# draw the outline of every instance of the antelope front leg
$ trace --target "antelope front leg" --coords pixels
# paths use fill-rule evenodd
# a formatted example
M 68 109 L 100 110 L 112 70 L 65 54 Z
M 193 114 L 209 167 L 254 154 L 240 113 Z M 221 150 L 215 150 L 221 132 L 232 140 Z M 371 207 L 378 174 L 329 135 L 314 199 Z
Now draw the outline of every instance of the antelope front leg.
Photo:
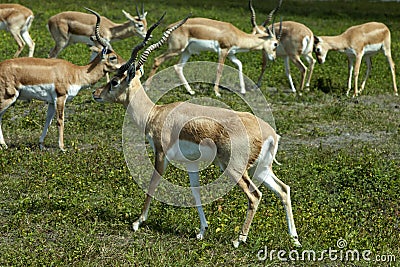
M 233 54 L 231 54 L 230 56 L 229 54 L 229 59 L 235 64 L 237 65 L 239 72 L 239 77 L 240 89 L 240 93 L 244 95 L 246 92 L 244 80 L 243 76 L 242 65 L 241 61 Z
M 218 97 L 222 96 L 221 95 L 219 91 L 219 85 L 222 74 L 224 63 L 228 54 L 228 50 L 226 49 L 221 49 L 219 53 L 219 58 L 217 70 L 216 78 L 214 86 L 215 95 Z
M 137 231 L 139 227 L 143 222 L 147 220 L 151 201 L 156 189 L 160 182 L 161 176 L 164 170 L 164 154 L 161 153 L 157 154 L 156 152 L 155 166 L 150 183 L 149 187 L 141 214 L 137 221 L 134 222 L 132 226 L 134 231 Z
M 59 132 L 59 148 L 62 150 L 60 151 L 65 151 L 64 144 L 64 111 L 66 99 L 66 96 L 57 97 L 56 104 L 57 124 Z
M 347 86 L 348 88 L 346 94 L 346 96 L 349 96 L 349 93 L 351 89 L 352 85 L 352 80 L 354 65 L 354 58 L 350 56 L 348 56 L 348 86 Z
M 359 92 L 361 95 L 361 93 L 364 89 L 365 88 L 366 82 L 370 74 L 372 67 L 372 63 L 371 58 L 370 56 L 366 56 L 365 59 L 366 65 L 367 63 L 367 68 L 365 76 L 360 88 Z
M 46 137 L 49 126 L 51 124 L 52 120 L 54 117 L 56 108 L 55 107 L 56 104 L 54 103 L 49 103 L 46 117 L 45 125 L 43 129 L 42 133 L 39 139 L 39 146 L 42 151 L 45 148 L 43 144 L 44 142 L 45 137 Z
M 262 54 L 262 69 L 259 77 L 257 83 L 257 87 L 259 87 L 260 88 L 262 83 L 262 79 L 267 67 L 268 57 L 265 51 L 263 49 Z
M 2 131 L 2 117 L 3 113 L 0 113 L 0 150 L 4 148 L 5 149 L 7 149 L 7 146 L 4 140 L 3 134 Z
M 360 67 L 362 59 L 361 57 L 357 57 L 355 61 L 354 72 L 354 92 L 353 97 L 359 96 L 357 95 L 359 94 L 358 87 L 358 81 L 360 69 Z

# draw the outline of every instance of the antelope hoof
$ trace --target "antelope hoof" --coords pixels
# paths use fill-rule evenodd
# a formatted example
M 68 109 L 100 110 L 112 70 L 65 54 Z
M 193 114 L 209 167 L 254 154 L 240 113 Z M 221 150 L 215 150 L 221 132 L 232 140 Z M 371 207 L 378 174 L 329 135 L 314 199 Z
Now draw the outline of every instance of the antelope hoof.
M 39 147 L 41 151 L 45 151 L 46 149 L 43 143 L 39 143 Z
M 133 230 L 136 232 L 139 228 L 140 223 L 141 222 L 137 221 L 133 223 L 132 226 Z
M 6 150 L 8 147 L 5 143 L 4 144 L 0 144 L 0 150 Z
M 241 243 L 245 243 L 247 239 L 247 236 L 245 235 L 240 234 L 238 238 L 239 239 L 234 240 L 233 242 L 233 246 L 236 248 L 238 248 L 240 244 Z
M 297 235 L 296 237 L 292 237 L 292 241 L 294 246 L 297 248 L 298 248 L 302 247 L 301 243 L 299 241 Z

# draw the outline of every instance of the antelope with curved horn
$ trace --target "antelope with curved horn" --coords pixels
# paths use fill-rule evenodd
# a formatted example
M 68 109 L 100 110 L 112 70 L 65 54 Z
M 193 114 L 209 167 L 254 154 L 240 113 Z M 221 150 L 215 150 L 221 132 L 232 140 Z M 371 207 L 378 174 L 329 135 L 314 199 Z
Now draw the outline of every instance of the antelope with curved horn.
M 49 58 L 56 58 L 63 49 L 72 44 L 77 43 L 85 43 L 91 45 L 95 45 L 91 39 L 94 33 L 95 18 L 89 14 L 80 12 L 71 11 L 67 11 L 56 14 L 49 19 L 47 25 L 52 37 L 55 41 L 55 45 L 51 50 L 49 54 Z M 122 11 L 125 17 L 129 20 L 121 24 L 114 22 L 103 16 L 101 18 L 101 34 L 107 41 L 111 42 L 127 38 L 136 35 L 144 38 L 147 30 L 147 23 L 146 18 L 147 12 L 144 11 L 144 5 L 142 5 L 142 13 L 140 13 L 137 6 L 136 7 L 137 16 L 133 16 L 123 10 Z
M 66 102 L 71 100 L 78 94 L 79 90 L 97 82 L 107 73 L 117 70 L 121 65 L 122 58 L 113 51 L 110 46 L 99 34 L 100 17 L 96 12 L 87 9 L 97 16 L 95 35 L 97 40 L 103 46 L 103 50 L 88 65 L 82 66 L 75 65 L 65 60 L 59 59 L 33 58 L 19 58 L 7 60 L 0 63 L 0 147 L 7 147 L 3 135 L 1 127 L 2 117 L 6 111 L 17 99 L 22 100 L 26 100 L 37 99 L 48 103 L 48 110 L 45 125 L 39 140 L 40 148 L 44 148 L 43 143 L 49 126 L 54 116 L 56 115 L 59 134 L 59 148 L 64 151 L 64 111 Z
M 17 51 L 14 55 L 14 58 L 18 57 L 27 43 L 29 49 L 28 56 L 33 57 L 35 46 L 35 44 L 30 35 L 29 30 L 32 24 L 34 17 L 33 11 L 24 6 L 17 4 L 0 4 L 0 30 L 5 30 L 9 31 L 17 43 L 18 47 Z
M 279 136 L 269 124 L 257 117 L 247 112 L 239 112 L 222 108 L 198 105 L 187 102 L 179 102 L 163 105 L 155 105 L 145 92 L 140 80 L 143 74 L 142 67 L 150 53 L 162 45 L 170 34 L 185 21 L 175 24 L 165 32 L 161 40 L 147 48 L 136 64 L 136 59 L 139 49 L 143 48 L 148 38 L 133 49 L 131 58 L 106 85 L 96 90 L 93 94 L 95 101 L 120 103 L 130 110 L 130 114 L 138 127 L 146 136 L 154 150 L 155 156 L 154 170 L 150 182 L 141 216 L 133 225 L 135 231 L 147 220 L 151 200 L 169 161 L 180 161 L 188 170 L 191 188 L 200 219 L 200 231 L 196 238 L 202 239 L 208 226 L 202 206 L 199 182 L 199 161 L 211 162 L 216 161 L 227 176 L 243 190 L 248 200 L 248 208 L 246 218 L 239 236 L 233 243 L 235 247 L 246 241 L 253 218 L 261 199 L 262 193 L 250 178 L 248 172 L 252 170 L 254 178 L 258 179 L 279 196 L 285 208 L 289 231 L 291 237 L 296 245 L 300 246 L 293 218 L 290 196 L 290 188 L 276 177 L 272 170 L 272 166 L 278 147 Z
M 322 64 L 324 63 L 328 52 L 331 50 L 341 52 L 346 54 L 348 58 L 348 89 L 346 95 L 348 95 L 352 87 L 352 83 L 353 69 L 354 71 L 354 90 L 353 97 L 357 96 L 364 88 L 372 67 L 371 57 L 380 51 L 382 51 L 386 57 L 391 71 L 394 91 L 395 95 L 398 95 L 397 89 L 395 69 L 395 65 L 391 55 L 391 32 L 385 24 L 377 22 L 369 22 L 367 23 L 350 27 L 346 31 L 339 35 L 333 36 L 315 36 L 314 50 L 316 54 L 318 62 Z M 358 88 L 358 79 L 361 62 L 364 56 L 367 66 L 365 77 L 361 85 L 360 91 Z
M 296 91 L 290 71 L 290 61 L 292 61 L 299 70 L 301 74 L 300 91 L 303 91 L 304 86 L 309 88 L 314 66 L 316 61 L 313 57 L 312 52 L 313 54 L 314 34 L 306 25 L 293 21 L 283 21 L 280 35 L 280 41 L 276 51 L 276 56 L 284 59 L 285 68 L 285 72 L 289 82 L 292 92 L 296 92 Z M 256 27 L 264 30 L 269 21 L 264 21 L 261 26 L 257 26 L 255 12 L 251 0 L 249 0 L 249 8 L 251 12 L 251 21 L 253 28 L 253 34 L 256 34 Z M 265 72 L 268 58 L 266 54 L 263 52 L 262 70 L 256 86 L 261 87 L 262 78 Z M 309 65 L 309 70 L 304 64 L 301 59 L 303 55 Z M 277 27 L 278 23 L 273 24 L 273 26 Z
M 244 82 L 241 61 L 234 55 L 237 53 L 259 50 L 263 50 L 270 60 L 274 60 L 276 55 L 276 49 L 279 42 L 276 37 L 274 32 L 265 32 L 258 29 L 256 35 L 245 33 L 230 23 L 204 18 L 191 18 L 181 27 L 172 33 L 168 40 L 168 50 L 154 60 L 154 63 L 148 79 L 145 85 L 149 87 L 151 82 L 151 78 L 156 72 L 158 68 L 164 61 L 176 56 L 181 55 L 179 64 L 175 65 L 175 69 L 186 89 L 192 96 L 195 92 L 191 88 L 183 74 L 183 67 L 192 54 L 196 54 L 205 51 L 217 52 L 219 57 L 216 77 L 214 87 L 215 94 L 220 97 L 219 85 L 225 60 L 228 57 L 238 68 L 239 72 L 240 92 L 245 95 L 246 91 Z

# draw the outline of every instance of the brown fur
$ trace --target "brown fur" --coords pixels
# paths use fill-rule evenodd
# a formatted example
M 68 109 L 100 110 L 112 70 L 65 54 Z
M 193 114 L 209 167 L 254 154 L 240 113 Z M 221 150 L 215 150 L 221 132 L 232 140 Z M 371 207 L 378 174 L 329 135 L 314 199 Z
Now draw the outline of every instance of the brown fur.
M 47 25 L 52 37 L 55 41 L 56 45 L 50 52 L 49 57 L 51 58 L 55 57 L 65 48 L 70 44 L 70 36 L 71 34 L 89 37 L 94 36 L 94 26 L 96 23 L 96 17 L 91 14 L 73 11 L 66 11 L 57 14 L 49 18 Z M 101 35 L 110 42 L 120 39 L 124 39 L 136 35 L 142 37 L 146 34 L 147 28 L 147 22 L 145 18 L 141 18 L 137 16 L 133 17 L 129 13 L 125 13 L 130 20 L 123 23 L 116 23 L 101 15 L 100 30 Z M 135 24 L 143 24 L 143 32 L 139 32 L 135 27 Z
M 367 72 L 360 90 L 358 90 L 358 79 L 360 67 L 363 56 L 362 52 L 367 45 L 382 44 L 381 48 L 387 58 L 391 70 L 394 92 L 397 96 L 397 88 L 395 70 L 395 66 L 391 54 L 391 36 L 390 31 L 387 26 L 382 23 L 376 22 L 367 23 L 350 27 L 346 31 L 339 35 L 333 36 L 323 36 L 315 37 L 314 51 L 315 51 L 319 63 L 324 63 L 326 55 L 329 50 L 344 52 L 347 50 L 352 50 L 355 52 L 354 77 L 354 92 L 353 96 L 357 96 L 364 88 L 367 79 L 372 65 L 371 56 L 364 55 L 367 62 Z M 348 95 L 352 85 L 351 82 L 352 74 L 349 70 L 348 80 L 348 88 L 347 93 Z M 349 61 L 349 69 L 352 67 L 353 56 L 348 55 Z
M 8 29 L 15 40 L 17 42 L 18 48 L 15 54 L 14 53 L 14 58 L 19 56 L 23 49 L 27 42 L 28 43 L 29 49 L 29 56 L 32 57 L 34 53 L 35 44 L 30 36 L 28 32 L 34 18 L 33 12 L 28 8 L 24 6 L 17 4 L 0 4 L 0 21 L 6 24 Z M 25 27 L 28 29 L 26 37 L 22 36 L 22 32 Z
M 63 131 L 64 119 L 64 108 L 67 95 L 67 91 L 71 85 L 83 87 L 93 84 L 103 77 L 107 73 L 116 70 L 120 65 L 121 58 L 114 51 L 110 51 L 103 57 L 102 52 L 91 62 L 87 65 L 83 66 L 79 66 L 62 59 L 26 58 L 17 58 L 4 61 L 0 63 L 0 145 L 5 145 L 2 135 L 1 128 L 1 118 L 5 111 L 9 107 L 17 100 L 15 96 L 19 95 L 20 86 L 35 85 L 54 84 L 57 96 L 56 103 L 56 108 L 57 124 L 59 128 L 59 148 L 64 151 Z M 43 139 L 46 133 L 42 133 Z M 46 121 L 51 118 L 47 117 Z M 42 140 L 40 144 L 42 147 Z

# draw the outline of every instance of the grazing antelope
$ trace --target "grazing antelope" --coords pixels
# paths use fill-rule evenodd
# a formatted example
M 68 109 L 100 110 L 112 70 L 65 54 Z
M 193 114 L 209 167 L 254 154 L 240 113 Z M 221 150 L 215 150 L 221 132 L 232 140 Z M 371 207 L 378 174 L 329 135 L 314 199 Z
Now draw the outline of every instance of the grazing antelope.
M 59 148 L 64 151 L 64 113 L 65 103 L 77 95 L 80 89 L 96 82 L 103 77 L 106 73 L 117 70 L 121 65 L 122 58 L 114 52 L 111 47 L 99 34 L 100 16 L 93 11 L 89 10 L 94 13 L 97 17 L 95 36 L 96 40 L 103 46 L 103 50 L 86 66 L 78 66 L 61 59 L 29 58 L 19 58 L 6 60 L 0 63 L 0 146 L 7 148 L 4 139 L 1 127 L 1 123 L 2 117 L 6 111 L 17 99 L 22 100 L 36 99 L 48 102 L 48 110 L 45 125 L 39 140 L 40 148 L 44 148 L 43 143 L 49 126 L 54 116 L 57 115 L 57 124 L 59 132 Z
M 149 87 L 151 82 L 151 78 L 156 72 L 159 66 L 166 60 L 178 55 L 182 55 L 178 64 L 174 66 L 179 77 L 183 83 L 187 91 L 192 95 L 195 93 L 191 88 L 183 74 L 183 69 L 184 65 L 189 59 L 191 55 L 206 51 L 218 53 L 219 58 L 216 78 L 214 88 L 216 96 L 220 96 L 219 89 L 219 82 L 221 78 L 224 63 L 227 56 L 238 68 L 239 72 L 240 92 L 245 95 L 246 91 L 244 82 L 241 62 L 235 55 L 236 53 L 257 50 L 263 50 L 270 60 L 274 60 L 276 55 L 276 48 L 279 42 L 276 37 L 274 31 L 268 32 L 267 33 L 258 29 L 255 35 L 243 32 L 230 23 L 204 18 L 191 18 L 181 27 L 172 33 L 168 40 L 168 50 L 160 56 L 155 59 L 153 66 L 148 79 L 145 85 Z
M 208 227 L 200 199 L 201 193 L 199 185 L 199 167 L 200 161 L 210 162 L 215 161 L 229 178 L 243 190 L 248 200 L 248 209 L 246 218 L 238 238 L 234 242 L 234 246 L 238 247 L 240 243 L 246 241 L 250 226 L 260 201 L 262 193 L 249 177 L 248 171 L 254 172 L 254 177 L 262 182 L 279 196 L 285 208 L 290 235 L 297 246 L 301 246 L 299 242 L 293 218 L 290 196 L 290 188 L 276 177 L 272 169 L 272 165 L 278 148 L 279 136 L 269 124 L 257 117 L 247 112 L 239 112 L 222 108 L 198 105 L 187 102 L 179 102 L 163 105 L 155 105 L 145 92 L 140 80 L 143 74 L 142 67 L 150 53 L 161 46 L 166 40 L 170 33 L 182 25 L 183 21 L 172 26 L 164 33 L 162 39 L 145 50 L 137 62 L 135 60 L 140 49 L 144 47 L 150 34 L 153 29 L 148 31 L 148 35 L 144 41 L 133 49 L 131 59 L 119 69 L 116 75 L 104 86 L 98 89 L 92 94 L 95 100 L 101 102 L 111 102 L 123 104 L 130 111 L 129 113 L 139 129 L 143 130 L 154 150 L 155 156 L 154 170 L 150 182 L 141 216 L 133 225 L 135 232 L 143 222 L 147 220 L 151 200 L 169 161 L 177 161 L 185 165 L 188 171 L 191 188 L 200 219 L 200 231 L 196 238 L 202 239 Z
M 395 65 L 392 59 L 391 52 L 391 32 L 385 24 L 377 22 L 369 22 L 367 23 L 351 27 L 341 34 L 336 36 L 315 36 L 314 50 L 316 54 L 318 62 L 322 64 L 324 63 L 328 52 L 331 50 L 341 52 L 346 54 L 348 58 L 348 89 L 346 94 L 348 95 L 352 86 L 352 82 L 353 68 L 354 70 L 354 90 L 353 97 L 357 96 L 364 88 L 372 67 L 371 57 L 381 50 L 382 50 L 388 61 L 392 75 L 393 85 L 395 95 L 398 95 L 395 74 Z M 358 79 L 361 62 L 364 56 L 367 66 L 365 77 L 361 85 L 360 91 L 358 88 Z
M 17 4 L 0 4 L 0 30 L 5 30 L 9 31 L 17 43 L 18 47 L 17 51 L 14 55 L 14 58 L 19 56 L 26 44 L 27 44 L 29 48 L 29 52 L 28 56 L 33 57 L 34 52 L 35 44 L 30 35 L 29 30 L 32 24 L 34 17 L 33 11 L 24 6 Z
M 296 92 L 296 89 L 294 85 L 290 71 L 290 61 L 292 61 L 299 70 L 301 75 L 300 91 L 303 91 L 304 86 L 309 87 L 314 67 L 316 61 L 313 57 L 314 34 L 308 27 L 300 23 L 292 21 L 283 21 L 281 31 L 279 35 L 280 41 L 276 51 L 276 56 L 284 59 L 285 69 L 286 75 L 289 81 L 292 92 Z M 268 20 L 263 23 L 259 26 L 257 26 L 255 12 L 250 0 L 249 3 L 249 7 L 252 15 L 251 17 L 251 21 L 253 28 L 253 34 L 256 34 L 256 27 L 265 31 Z M 262 70 L 256 86 L 261 87 L 262 78 L 265 72 L 268 58 L 264 52 L 263 55 Z M 309 71 L 302 61 L 300 56 L 304 56 L 309 65 Z M 278 28 L 278 22 L 273 25 Z
M 78 43 L 85 43 L 90 45 L 94 45 L 93 41 L 89 38 L 94 35 L 95 18 L 89 14 L 80 12 L 71 11 L 67 11 L 56 14 L 49 19 L 47 25 L 52 37 L 55 41 L 55 45 L 51 50 L 49 54 L 49 58 L 56 58 L 62 50 L 71 44 Z M 146 18 L 147 12 L 144 11 L 144 6 L 142 6 L 142 13 L 140 13 L 136 5 L 137 16 L 133 16 L 123 10 L 122 11 L 128 20 L 122 24 L 116 23 L 103 16 L 101 18 L 101 34 L 107 41 L 111 42 L 127 38 L 136 35 L 144 38 L 147 30 L 147 23 Z

